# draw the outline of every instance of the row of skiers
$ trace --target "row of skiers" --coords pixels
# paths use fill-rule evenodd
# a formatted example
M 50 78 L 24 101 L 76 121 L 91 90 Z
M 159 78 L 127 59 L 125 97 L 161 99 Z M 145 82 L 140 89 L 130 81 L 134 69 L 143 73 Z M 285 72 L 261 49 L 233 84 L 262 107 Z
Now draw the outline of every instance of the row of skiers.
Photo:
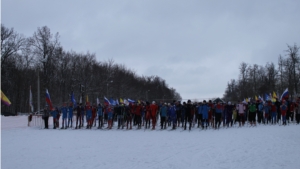
M 239 126 L 243 126 L 247 120 L 251 126 L 255 126 L 256 122 L 266 124 L 270 123 L 273 124 L 279 123 L 280 120 L 283 125 L 286 125 L 286 121 L 293 121 L 295 115 L 298 125 L 300 121 L 299 98 L 296 102 L 292 102 L 283 100 L 282 102 L 277 101 L 273 102 L 269 101 L 265 102 L 259 101 L 252 101 L 248 103 L 240 102 L 238 104 L 224 103 L 212 103 L 211 100 L 207 103 L 204 99 L 204 101 L 193 105 L 189 99 L 187 103 L 185 102 L 175 101 L 171 103 L 161 103 L 157 105 L 154 100 L 151 105 L 149 102 L 143 103 L 130 103 L 128 106 L 123 104 L 115 106 L 106 105 L 102 106 L 101 104 L 91 106 L 88 101 L 84 107 L 81 103 L 74 109 L 72 103 L 67 107 L 65 102 L 62 108 L 50 111 L 53 118 L 54 129 L 59 127 L 59 119 L 62 114 L 62 130 L 73 126 L 73 111 L 76 112 L 76 125 L 75 129 L 83 128 L 85 119 L 87 124 L 86 128 L 91 128 L 96 125 L 96 119 L 100 130 L 107 123 L 108 130 L 112 128 L 114 119 L 118 121 L 118 129 L 132 129 L 132 124 L 137 126 L 138 129 L 145 125 L 145 129 L 150 128 L 151 123 L 154 130 L 158 119 L 160 116 L 160 125 L 161 129 L 166 129 L 167 125 L 175 129 L 181 125 L 185 130 L 187 128 L 187 124 L 189 124 L 189 130 L 191 130 L 192 125 L 196 124 L 203 129 L 210 126 L 215 129 L 220 128 L 221 123 L 225 126 L 229 127 L 238 122 Z M 48 128 L 48 124 L 45 121 L 45 128 Z M 46 108 L 44 112 L 48 112 Z

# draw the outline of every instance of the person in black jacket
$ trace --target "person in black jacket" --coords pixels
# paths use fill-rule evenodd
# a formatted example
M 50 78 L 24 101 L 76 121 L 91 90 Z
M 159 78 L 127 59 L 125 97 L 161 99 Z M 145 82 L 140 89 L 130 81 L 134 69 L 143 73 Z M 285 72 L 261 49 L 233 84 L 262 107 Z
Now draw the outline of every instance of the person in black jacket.
M 49 110 L 48 112 L 47 107 L 45 107 L 43 113 L 43 118 L 45 126 L 45 129 L 48 129 L 48 124 L 49 114 Z
M 186 130 L 186 125 L 188 121 L 189 123 L 189 130 L 191 130 L 192 124 L 192 107 L 191 100 L 188 100 L 187 104 L 185 108 L 185 119 L 184 130 Z

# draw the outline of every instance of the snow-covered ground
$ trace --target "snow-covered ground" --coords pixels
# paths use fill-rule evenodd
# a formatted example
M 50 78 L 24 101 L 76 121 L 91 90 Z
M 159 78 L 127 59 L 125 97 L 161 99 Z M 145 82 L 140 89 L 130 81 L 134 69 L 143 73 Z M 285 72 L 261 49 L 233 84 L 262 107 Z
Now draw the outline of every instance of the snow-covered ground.
M 260 125 L 256 127 L 251 127 L 234 128 L 215 130 L 210 129 L 205 131 L 193 127 L 191 132 L 182 130 L 181 128 L 175 131 L 145 130 L 147 131 L 134 129 L 129 131 L 113 129 L 111 130 L 83 129 L 77 130 L 69 129 L 65 130 L 51 129 L 46 130 L 39 127 L 27 127 L 27 116 L 7 117 L 1 116 L 1 169 L 59 169 L 64 168 L 77 169 L 94 169 L 98 168 L 109 169 L 139 169 L 152 168 L 163 169 L 167 168 L 176 169 L 197 169 L 201 168 L 210 169 L 251 169 L 255 168 L 270 169 L 300 169 L 300 125 L 292 124 L 285 126 L 271 126 Z M 52 123 L 50 122 L 50 128 L 52 128 Z M 52 117 L 48 120 L 52 121 Z

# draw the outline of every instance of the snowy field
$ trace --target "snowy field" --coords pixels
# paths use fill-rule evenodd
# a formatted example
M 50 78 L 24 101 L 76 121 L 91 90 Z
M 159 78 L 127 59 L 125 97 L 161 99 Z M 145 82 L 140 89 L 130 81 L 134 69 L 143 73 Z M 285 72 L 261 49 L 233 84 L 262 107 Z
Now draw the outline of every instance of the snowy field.
M 270 126 L 260 125 L 256 127 L 251 127 L 234 128 L 215 130 L 210 129 L 203 131 L 197 128 L 192 128 L 191 132 L 182 130 L 181 128 L 175 131 L 145 130 L 147 131 L 134 129 L 129 131 L 113 129 L 111 130 L 83 129 L 77 130 L 69 129 L 65 130 L 51 129 L 46 130 L 39 127 L 27 127 L 27 116 L 7 117 L 1 116 L 1 168 L 4 169 L 72 169 L 94 169 L 98 168 L 109 169 L 144 169 L 148 168 L 167 169 L 198 169 L 202 168 L 209 169 L 279 169 L 300 169 L 300 125 L 292 124 L 285 126 Z M 49 118 L 50 128 L 52 128 L 52 118 Z

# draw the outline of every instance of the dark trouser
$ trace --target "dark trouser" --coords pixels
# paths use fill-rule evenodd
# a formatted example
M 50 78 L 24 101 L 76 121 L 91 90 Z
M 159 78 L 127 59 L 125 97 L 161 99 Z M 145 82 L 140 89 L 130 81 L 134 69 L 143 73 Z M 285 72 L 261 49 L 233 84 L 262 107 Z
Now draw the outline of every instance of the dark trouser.
M 298 125 L 300 121 L 300 114 L 296 114 L 296 121 Z
M 291 121 L 294 121 L 294 112 L 292 112 L 294 111 L 290 112 L 290 115 Z
M 198 129 L 200 126 L 200 124 L 202 120 L 202 114 L 198 114 L 197 121 L 198 119 Z M 202 126 L 203 126 L 203 125 L 202 124 Z
M 141 128 L 141 115 L 135 115 L 136 119 L 136 123 L 138 126 L 138 128 Z
M 232 116 L 232 112 L 227 112 L 226 120 L 226 124 L 228 128 L 229 127 L 229 123 L 231 127 L 233 123 Z
M 134 115 L 133 124 L 134 126 L 137 125 L 137 117 L 138 116 Z
M 81 117 L 82 116 L 78 115 L 76 117 L 76 129 L 78 125 L 78 120 L 79 122 L 79 129 L 81 127 L 82 123 Z
M 256 120 L 255 117 L 256 119 L 256 112 L 249 112 L 249 121 L 250 123 L 254 122 L 255 124 Z
M 201 122 L 202 120 L 201 124 L 202 122 L 202 127 L 203 129 L 205 124 L 205 127 L 209 126 L 208 119 L 202 119 Z
M 126 120 L 127 122 L 127 128 L 128 130 L 128 125 L 130 125 L 130 130 L 132 127 L 132 116 L 127 116 Z
M 242 114 L 238 114 L 239 118 L 239 125 L 241 125 L 241 122 L 243 126 L 245 123 L 245 118 L 244 114 L 240 113 Z
M 81 127 L 85 126 L 84 125 L 84 113 L 82 113 L 81 116 Z
M 67 125 L 69 128 L 70 124 L 71 122 L 71 127 L 72 129 L 73 118 L 68 118 L 68 125 Z
M 258 117 L 258 123 L 261 123 L 263 119 L 263 112 L 262 111 L 258 111 L 258 115 L 257 113 Z
M 48 129 L 48 121 L 49 117 L 44 117 L 44 120 L 45 128 Z
M 56 118 L 54 116 L 53 121 L 53 129 L 56 129 Z
M 98 117 L 98 128 L 102 128 L 103 126 L 103 117 L 104 116 L 100 115 Z
M 286 125 L 286 115 L 282 115 L 282 124 L 285 125 Z
M 62 128 L 66 127 L 67 125 L 67 118 L 64 118 L 63 116 L 62 121 Z
M 265 117 L 263 123 L 266 124 L 264 123 L 268 124 L 270 122 L 269 117 L 270 116 L 269 113 L 265 113 Z
M 106 124 L 108 120 L 108 114 L 106 112 L 104 115 L 104 123 Z
M 281 114 L 280 110 L 278 111 L 277 112 L 277 122 L 278 124 L 279 120 L 281 120 Z
M 186 129 L 187 122 L 189 122 L 189 130 L 191 130 L 192 124 L 192 119 L 191 114 L 189 117 L 188 114 L 185 118 L 185 121 L 184 124 L 185 122 L 184 127 L 185 131 Z
M 276 124 L 276 117 L 277 113 L 276 112 L 272 112 L 271 115 L 272 116 L 271 119 L 272 124 Z M 277 119 L 278 119 L 278 118 L 277 117 Z
M 221 115 L 223 114 L 219 113 L 215 113 L 215 128 L 219 128 L 221 123 Z
M 161 129 L 166 128 L 166 117 L 165 116 L 161 116 Z
M 288 111 L 286 117 L 286 121 L 287 119 L 288 123 L 291 118 L 291 123 L 294 119 L 294 112 Z
M 176 112 L 177 119 L 177 123 L 178 127 L 179 127 L 181 120 L 181 112 L 179 111 L 180 112 Z

